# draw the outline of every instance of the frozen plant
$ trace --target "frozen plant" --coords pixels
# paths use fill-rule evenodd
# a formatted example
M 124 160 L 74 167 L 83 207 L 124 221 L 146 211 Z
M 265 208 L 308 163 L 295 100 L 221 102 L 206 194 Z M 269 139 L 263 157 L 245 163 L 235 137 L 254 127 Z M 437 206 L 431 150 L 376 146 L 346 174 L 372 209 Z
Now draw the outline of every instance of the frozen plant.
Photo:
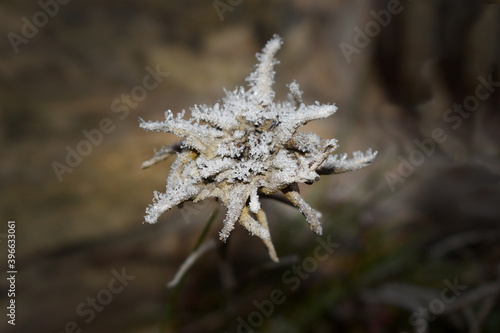
M 320 235 L 322 230 L 319 220 L 321 214 L 305 202 L 299 192 L 298 183 L 312 184 L 320 179 L 320 175 L 341 173 L 360 169 L 371 163 L 377 152 L 355 152 L 352 159 L 344 155 L 331 155 L 339 147 L 336 139 L 325 140 L 312 133 L 297 132 L 298 128 L 313 120 L 327 118 L 338 110 L 334 104 L 321 104 L 305 105 L 302 101 L 302 93 L 295 81 L 289 84 L 290 101 L 275 102 L 272 86 L 274 81 L 274 65 L 279 63 L 274 57 L 282 42 L 280 37 L 275 35 L 257 56 L 258 62 L 254 72 L 247 77 L 249 90 L 239 87 L 232 91 L 225 91 L 226 96 L 213 106 L 196 105 L 191 108 L 191 120 L 184 119 L 184 110 L 175 117 L 169 109 L 165 114 L 165 121 L 140 121 L 140 127 L 148 131 L 169 132 L 183 139 L 179 142 L 162 148 L 149 160 L 143 163 L 143 169 L 163 160 L 174 154 L 178 155 L 171 167 L 165 193 L 154 192 L 154 203 L 147 208 L 145 222 L 155 223 L 161 214 L 186 201 L 198 202 L 208 198 L 218 198 L 227 210 L 222 229 L 219 234 L 221 240 L 226 241 L 237 222 L 262 240 L 268 248 L 269 254 L 274 261 L 278 260 L 271 238 L 265 213 L 261 207 L 260 196 L 270 196 L 279 191 L 304 215 L 312 230 Z

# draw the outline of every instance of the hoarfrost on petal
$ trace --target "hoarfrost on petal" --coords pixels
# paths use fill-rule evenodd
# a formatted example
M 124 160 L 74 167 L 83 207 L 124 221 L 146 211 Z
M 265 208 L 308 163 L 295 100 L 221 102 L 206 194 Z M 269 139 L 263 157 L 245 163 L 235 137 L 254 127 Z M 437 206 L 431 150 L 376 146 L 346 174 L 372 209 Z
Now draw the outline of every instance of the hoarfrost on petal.
M 184 109 L 175 116 L 170 109 L 166 111 L 164 121 L 145 121 L 140 118 L 140 127 L 148 131 L 173 133 L 181 139 L 178 143 L 162 149 L 142 165 L 148 167 L 175 154 L 176 158 L 171 167 L 165 193 L 155 192 L 153 203 L 146 210 L 145 222 L 154 223 L 163 212 L 187 200 L 197 202 L 210 197 L 217 198 L 226 208 L 226 215 L 219 236 L 225 242 L 238 221 L 249 232 L 263 239 L 272 259 L 277 261 L 276 253 L 272 244 L 266 216 L 261 206 L 259 195 L 272 195 L 280 190 L 301 211 L 314 232 L 321 234 L 320 214 L 305 202 L 298 192 L 298 183 L 312 184 L 320 179 L 319 175 L 340 173 L 359 169 L 371 163 L 377 152 L 355 152 L 350 160 L 346 154 L 332 155 L 339 145 L 336 139 L 325 140 L 315 134 L 298 132 L 299 128 L 311 121 L 323 119 L 334 114 L 338 108 L 333 104 L 320 104 L 306 105 L 302 100 L 302 93 L 297 82 L 293 81 L 289 84 L 290 100 L 274 102 L 275 93 L 272 88 L 275 74 L 274 67 L 279 62 L 274 58 L 282 43 L 280 36 L 274 36 L 257 56 L 258 62 L 253 72 L 246 78 L 249 88 L 237 87 L 232 90 L 224 90 L 225 96 L 212 106 L 201 104 L 190 107 L 191 119 L 184 119 Z

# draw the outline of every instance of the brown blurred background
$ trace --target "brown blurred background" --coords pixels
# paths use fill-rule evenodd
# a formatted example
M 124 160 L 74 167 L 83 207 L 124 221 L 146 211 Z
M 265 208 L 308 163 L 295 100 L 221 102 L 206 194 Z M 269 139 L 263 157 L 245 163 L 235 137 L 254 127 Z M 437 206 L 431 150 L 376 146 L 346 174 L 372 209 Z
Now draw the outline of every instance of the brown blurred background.
M 16 326 L 8 325 L 4 312 L 0 324 L 1 332 L 248 332 L 248 326 L 256 332 L 499 332 L 500 328 L 500 265 L 500 7 L 494 1 L 450 0 L 426 1 L 228 1 L 71 1 L 67 3 L 34 0 L 0 5 L 1 56 L 0 69 L 0 189 L 0 241 L 2 269 L 5 273 L 7 220 L 16 220 L 17 253 Z M 177 112 L 199 103 L 212 104 L 223 96 L 223 88 L 240 87 L 256 62 L 255 55 L 274 33 L 283 37 L 275 86 L 278 100 L 286 98 L 286 84 L 295 79 L 302 86 L 305 102 L 335 102 L 340 110 L 328 119 L 302 128 L 339 141 L 342 153 L 372 148 L 380 152 L 373 165 L 354 173 L 323 178 L 319 183 L 301 188 L 309 204 L 323 212 L 324 239 L 329 237 L 340 246 L 292 290 L 283 275 L 312 256 L 318 241 L 298 211 L 275 201 L 264 202 L 281 265 L 272 265 L 261 242 L 237 226 L 227 245 L 219 244 L 190 270 L 175 299 L 165 286 L 185 258 L 189 255 L 211 212 L 218 207 L 217 203 L 186 204 L 165 214 L 155 226 L 140 224 L 155 190 L 163 191 L 171 161 L 143 171 L 139 167 L 159 146 L 175 142 L 173 135 L 145 133 L 138 128 L 138 118 L 161 120 L 166 109 Z M 277 288 L 287 298 L 267 315 L 257 307 Z M 160 68 L 163 73 L 154 89 L 141 90 L 146 76 Z M 457 290 L 453 301 L 445 302 L 442 291 L 454 281 L 464 288 Z M 5 278 L 0 279 L 0 305 L 6 312 L 8 284 Z M 221 207 L 207 238 L 216 239 L 224 213 Z M 84 151 L 86 155 L 67 165 L 68 149 Z M 97 144 L 87 146 L 84 131 L 94 133 Z M 124 97 L 146 91 L 145 95 L 126 104 Z M 121 291 L 115 275 L 126 274 Z M 67 172 L 57 174 L 53 168 L 64 165 Z M 418 312 L 421 308 L 431 309 L 427 318 Z M 92 311 L 92 298 L 98 299 Z

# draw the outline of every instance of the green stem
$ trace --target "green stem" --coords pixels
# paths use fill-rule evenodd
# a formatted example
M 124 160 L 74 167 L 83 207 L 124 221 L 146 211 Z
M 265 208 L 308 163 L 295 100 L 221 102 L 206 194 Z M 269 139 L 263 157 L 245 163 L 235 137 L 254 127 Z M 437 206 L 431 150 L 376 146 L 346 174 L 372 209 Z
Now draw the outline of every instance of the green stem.
M 168 298 L 165 311 L 162 322 L 160 328 L 160 332 L 168 332 L 167 324 L 173 321 L 173 317 L 175 310 L 175 304 L 177 303 L 177 299 L 183 284 L 185 280 L 185 276 L 183 276 L 180 282 L 175 286 L 173 291 L 170 294 Z M 197 250 L 204 241 L 218 213 L 218 208 L 211 214 L 202 232 L 194 246 L 191 253 Z

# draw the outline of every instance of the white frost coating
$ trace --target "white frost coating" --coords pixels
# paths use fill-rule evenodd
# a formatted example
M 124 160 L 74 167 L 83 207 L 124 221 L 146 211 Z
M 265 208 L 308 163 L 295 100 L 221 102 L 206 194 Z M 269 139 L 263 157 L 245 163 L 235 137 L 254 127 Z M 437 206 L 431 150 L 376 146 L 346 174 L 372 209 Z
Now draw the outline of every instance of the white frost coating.
M 293 100 L 297 103 L 301 103 L 302 101 L 302 92 L 299 87 L 299 84 L 294 80 L 293 82 L 288 85 L 288 86 L 290 90 L 290 94 Z
M 330 155 L 322 164 L 319 168 L 318 172 L 326 174 L 335 173 L 341 173 L 358 170 L 366 166 L 371 163 L 375 158 L 378 152 L 373 152 L 369 148 L 365 154 L 360 151 L 353 152 L 353 158 L 349 159 L 347 158 L 347 154 L 340 154 Z
M 228 141 L 230 142 L 223 142 L 218 144 L 217 146 L 216 155 L 221 156 L 227 156 L 232 158 L 239 157 L 241 156 L 245 148 L 246 147 L 242 144 L 238 142 L 232 141 Z
M 203 157 L 198 157 L 196 160 L 196 166 L 197 164 L 199 174 L 204 178 L 208 178 L 220 173 L 220 172 L 228 169 L 234 165 L 234 161 L 228 158 L 217 159 L 207 160 Z
M 148 166 L 163 160 L 173 154 L 177 155 L 169 174 L 165 193 L 155 193 L 154 203 L 146 210 L 145 222 L 155 223 L 161 214 L 187 200 L 196 202 L 212 197 L 217 198 L 227 209 L 220 236 L 221 241 L 226 241 L 237 222 L 250 232 L 263 240 L 273 260 L 278 260 L 271 240 L 266 217 L 260 203 L 261 197 L 280 191 L 301 211 L 314 232 L 321 234 L 319 213 L 310 207 L 299 194 L 297 184 L 302 182 L 311 184 L 319 180 L 319 175 L 340 173 L 359 169 L 372 162 L 376 154 L 369 151 L 365 154 L 356 151 L 352 159 L 347 159 L 346 155 L 331 155 L 339 147 L 336 139 L 325 140 L 315 134 L 297 132 L 298 128 L 311 121 L 326 118 L 334 114 L 338 108 L 333 104 L 319 104 L 307 105 L 302 102 L 302 93 L 297 82 L 293 81 L 288 85 L 291 101 L 274 101 L 274 65 L 279 63 L 274 57 L 282 43 L 281 38 L 275 35 L 257 56 L 258 62 L 254 72 L 247 77 L 249 89 L 238 87 L 233 90 L 224 90 L 226 96 L 212 106 L 195 104 L 191 109 L 191 119 L 184 119 L 184 111 L 175 116 L 170 110 L 166 111 L 164 121 L 140 121 L 140 127 L 148 131 L 167 132 L 179 136 L 182 140 L 170 147 L 166 147 L 145 165 Z
M 254 235 L 260 238 L 265 241 L 270 239 L 270 233 L 267 226 L 260 225 L 253 217 L 252 218 L 248 212 L 248 208 L 246 206 L 243 210 L 243 213 L 241 217 L 240 222 L 250 233 L 252 235 Z
M 250 195 L 249 208 L 252 213 L 256 214 L 261 208 L 261 207 L 258 194 L 257 192 L 257 188 L 253 188 Z
M 221 200 L 225 203 L 227 210 L 223 228 L 219 234 L 220 239 L 225 242 L 229 236 L 230 232 L 234 229 L 235 224 L 240 218 L 243 209 L 245 205 L 248 198 L 248 193 L 245 191 L 243 186 L 237 185 L 228 186 L 228 192 L 221 196 Z
M 259 62 L 256 69 L 245 81 L 249 82 L 251 96 L 260 101 L 263 105 L 267 105 L 271 103 L 274 97 L 274 92 L 272 88 L 275 73 L 273 69 L 274 65 L 279 63 L 274 57 L 281 46 L 282 42 L 281 38 L 275 34 L 272 39 L 265 46 L 262 53 L 256 55 L 256 57 Z

